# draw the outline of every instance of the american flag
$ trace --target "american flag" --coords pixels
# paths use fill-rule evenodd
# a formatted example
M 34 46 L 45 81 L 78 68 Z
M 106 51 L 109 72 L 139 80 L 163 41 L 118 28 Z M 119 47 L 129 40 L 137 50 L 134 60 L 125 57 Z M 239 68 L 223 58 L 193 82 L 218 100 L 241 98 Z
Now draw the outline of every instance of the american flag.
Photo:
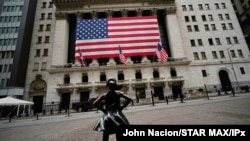
M 82 67 L 85 67 L 86 65 L 84 57 L 83 58 L 82 53 L 80 49 L 78 47 L 79 57 L 80 55 L 80 60 Z
M 121 63 L 126 64 L 126 59 L 123 53 L 122 54 L 122 50 L 120 46 L 119 47 L 119 58 Z
M 157 16 L 138 16 L 136 17 L 131 17 L 111 18 L 89 19 L 82 19 L 77 21 L 76 42 L 76 48 L 80 48 L 81 52 L 85 59 L 102 58 L 111 58 L 118 57 L 117 50 L 117 46 L 120 45 L 122 46 L 123 54 L 126 56 L 147 56 L 154 55 L 155 51 L 155 44 L 160 41 L 160 36 L 158 27 Z M 78 59 L 80 54 L 76 50 L 75 54 L 75 58 Z
M 163 63 L 167 60 L 168 56 L 168 55 L 164 48 L 163 49 L 161 45 L 160 44 L 160 43 L 157 44 L 156 55 L 157 57 L 160 62 Z

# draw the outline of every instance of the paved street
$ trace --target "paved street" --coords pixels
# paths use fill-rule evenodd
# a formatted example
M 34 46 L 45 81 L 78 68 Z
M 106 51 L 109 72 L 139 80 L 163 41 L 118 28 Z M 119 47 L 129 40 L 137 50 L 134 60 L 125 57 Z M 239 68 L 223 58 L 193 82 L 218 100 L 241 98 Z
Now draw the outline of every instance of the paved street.
M 158 103 L 153 106 L 152 105 L 132 106 L 128 107 L 124 112 L 131 124 L 154 124 L 165 125 L 169 124 L 173 125 L 180 124 L 192 124 L 196 125 L 201 124 L 239 124 L 250 125 L 250 93 L 246 94 L 237 94 L 234 98 L 230 95 L 217 97 L 210 97 L 210 99 L 201 99 L 184 101 L 184 104 L 179 101 L 170 102 L 168 105 L 165 103 Z M 8 120 L 0 120 L 0 140 L 3 141 L 70 141 L 102 141 L 102 132 L 96 132 L 92 130 L 93 127 L 102 114 L 101 112 L 91 111 L 93 112 L 76 113 L 66 116 L 41 117 L 38 119 L 13 120 L 10 124 Z M 110 136 L 110 141 L 115 141 L 115 135 Z

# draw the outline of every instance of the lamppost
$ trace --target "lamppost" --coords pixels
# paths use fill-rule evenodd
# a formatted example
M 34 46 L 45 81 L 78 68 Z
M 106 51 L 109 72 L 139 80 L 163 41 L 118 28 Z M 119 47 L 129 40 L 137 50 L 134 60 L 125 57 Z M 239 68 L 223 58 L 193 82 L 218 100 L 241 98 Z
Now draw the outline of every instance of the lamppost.
M 230 53 L 230 48 L 233 47 L 232 45 L 231 47 L 227 48 L 227 50 L 229 57 L 230 62 L 233 72 L 236 82 L 238 88 L 239 90 L 239 83 L 237 77 L 236 72 L 234 68 L 234 67 Z M 232 90 L 233 92 L 233 96 L 235 96 L 235 94 L 234 90 Z M 233 89 L 233 88 L 232 87 L 232 89 Z
M 236 73 L 236 71 L 235 71 L 231 56 L 230 51 L 230 50 L 234 45 L 235 44 L 232 45 L 228 48 L 227 49 L 228 54 L 230 62 L 233 72 L 237 86 L 238 90 L 240 88 Z M 239 40 L 239 41 L 243 39 L 245 39 L 246 35 L 244 35 L 244 37 Z M 235 93 L 233 89 L 233 96 L 235 96 Z

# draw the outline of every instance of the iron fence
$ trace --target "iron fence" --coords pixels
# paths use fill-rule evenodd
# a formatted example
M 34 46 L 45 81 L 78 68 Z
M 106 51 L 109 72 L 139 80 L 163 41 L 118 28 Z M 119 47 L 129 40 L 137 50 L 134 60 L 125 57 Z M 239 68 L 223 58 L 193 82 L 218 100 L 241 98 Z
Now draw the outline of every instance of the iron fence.
M 244 81 L 242 82 L 237 82 L 239 83 L 233 82 L 231 83 L 231 87 L 229 87 L 225 89 L 222 85 L 218 84 L 209 85 L 205 84 L 203 86 L 199 87 L 186 88 L 182 88 L 182 92 L 185 100 L 192 98 L 197 98 L 195 97 L 190 97 L 191 94 L 203 94 L 198 96 L 198 98 L 224 95 L 227 94 L 248 93 L 250 90 L 250 81 Z M 68 106 L 62 108 L 62 103 L 58 102 L 45 103 L 43 104 L 42 113 L 38 113 L 38 115 L 33 112 L 34 107 L 32 105 L 30 114 L 25 113 L 27 112 L 20 111 L 21 114 L 17 115 L 19 116 L 12 117 L 17 119 L 28 118 L 33 118 L 39 116 L 43 116 L 64 115 L 70 115 L 68 114 L 77 112 L 76 110 L 72 109 L 72 104 L 75 102 L 79 102 L 79 100 L 74 100 L 70 101 Z M 165 99 L 163 100 L 154 101 L 155 103 L 162 102 L 180 100 L 179 98 L 175 99 L 173 95 L 172 90 L 166 90 L 168 91 L 164 92 Z M 142 103 L 145 104 L 152 104 L 152 100 L 149 93 L 147 97 L 146 103 Z M 140 105 L 140 103 L 136 102 L 136 98 L 131 104 L 131 106 L 138 105 Z M 0 114 L 0 118 L 4 118 L 1 116 Z M 93 109 L 91 110 L 95 110 L 97 109 Z

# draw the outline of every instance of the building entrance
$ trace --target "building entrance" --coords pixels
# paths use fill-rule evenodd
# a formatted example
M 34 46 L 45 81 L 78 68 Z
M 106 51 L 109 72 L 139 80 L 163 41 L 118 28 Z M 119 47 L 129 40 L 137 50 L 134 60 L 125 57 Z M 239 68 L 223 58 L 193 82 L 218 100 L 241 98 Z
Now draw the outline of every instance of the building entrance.
M 177 96 L 181 96 L 179 95 L 183 93 L 182 92 L 181 85 L 172 85 L 172 91 L 174 100 L 175 100 L 179 97 Z
M 63 110 L 68 110 L 69 109 L 70 99 L 70 93 L 63 93 L 61 94 L 61 98 L 60 109 Z
M 228 72 L 224 70 L 221 70 L 219 73 L 220 83 L 221 81 L 222 91 L 224 91 L 227 95 L 227 92 L 232 90 L 232 85 L 228 75 Z

